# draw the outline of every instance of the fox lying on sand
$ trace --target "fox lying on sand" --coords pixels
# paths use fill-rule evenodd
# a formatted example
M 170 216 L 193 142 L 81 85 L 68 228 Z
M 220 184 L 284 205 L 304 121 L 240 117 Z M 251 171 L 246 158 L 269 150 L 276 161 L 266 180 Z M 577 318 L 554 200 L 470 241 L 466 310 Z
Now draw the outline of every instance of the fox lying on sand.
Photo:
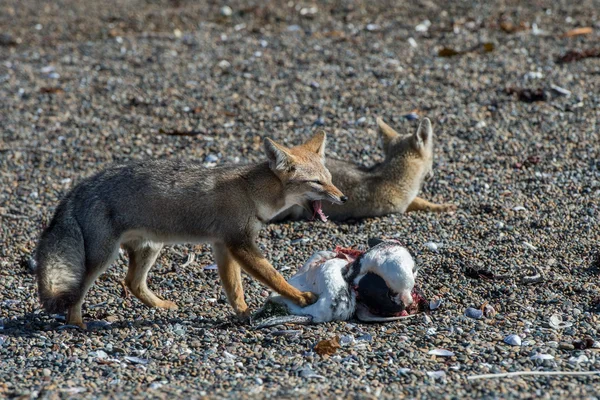
M 237 315 L 243 318 L 250 314 L 244 298 L 241 277 L 242 269 L 281 295 L 300 306 L 312 305 L 317 299 L 313 293 L 300 291 L 289 284 L 262 255 L 255 243 L 260 228 L 277 214 L 293 205 L 299 205 L 326 220 L 321 209 L 321 199 L 341 204 L 348 199 L 331 181 L 331 175 L 324 165 L 326 133 L 320 132 L 302 145 L 289 149 L 267 138 L 264 143 L 268 161 L 244 166 L 226 166 L 210 169 L 192 162 L 159 160 L 136 162 L 111 167 L 81 182 L 70 191 L 59 205 L 50 224 L 42 234 L 36 253 L 38 283 L 40 299 L 48 312 L 55 313 L 67 310 L 67 323 L 84 327 L 81 310 L 84 297 L 98 276 L 108 268 L 118 255 L 120 246 L 125 249 L 129 257 L 129 266 L 125 282 L 130 291 L 147 306 L 177 309 L 173 302 L 158 298 L 147 286 L 147 275 L 165 243 L 211 242 L 220 277 L 229 302 Z
M 332 182 L 342 190 L 350 199 L 345 205 L 326 204 L 323 208 L 324 213 L 335 220 L 355 219 L 380 216 L 388 214 L 422 210 L 437 212 L 449 212 L 458 209 L 454 204 L 434 204 L 417 196 L 426 178 L 433 176 L 433 134 L 430 119 L 424 118 L 415 134 L 404 136 L 400 135 L 378 117 L 377 122 L 386 158 L 383 162 L 368 168 L 345 161 L 327 158 L 327 167 L 332 175 Z M 311 218 L 310 213 L 299 207 L 292 207 L 275 217 L 274 221 L 289 219 Z

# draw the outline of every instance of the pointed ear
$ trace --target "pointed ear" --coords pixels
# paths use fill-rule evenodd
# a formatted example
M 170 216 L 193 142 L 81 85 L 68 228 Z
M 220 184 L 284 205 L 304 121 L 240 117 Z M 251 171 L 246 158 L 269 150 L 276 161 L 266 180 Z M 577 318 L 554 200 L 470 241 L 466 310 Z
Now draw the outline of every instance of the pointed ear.
M 421 122 L 416 133 L 414 135 L 415 142 L 418 149 L 422 149 L 426 147 L 431 144 L 433 132 L 431 123 L 428 118 L 424 118 Z
M 376 121 L 379 129 L 379 133 L 383 143 L 384 152 L 387 152 L 390 145 L 393 139 L 399 136 L 399 134 L 382 120 L 379 116 Z
M 313 152 L 318 154 L 323 158 L 325 158 L 326 135 L 324 131 L 320 130 L 312 137 L 308 141 L 303 144 L 304 147 Z
M 293 162 L 293 156 L 288 149 L 283 146 L 278 144 L 269 138 L 265 138 L 264 142 L 265 152 L 269 161 L 270 168 L 274 170 L 283 171 L 287 169 L 291 162 Z

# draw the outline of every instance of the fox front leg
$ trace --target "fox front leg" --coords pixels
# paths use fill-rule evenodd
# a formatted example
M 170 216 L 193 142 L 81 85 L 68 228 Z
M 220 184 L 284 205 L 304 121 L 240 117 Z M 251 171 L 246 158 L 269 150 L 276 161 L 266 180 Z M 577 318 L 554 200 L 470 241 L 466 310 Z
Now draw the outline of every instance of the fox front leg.
M 302 292 L 288 283 L 283 277 L 267 260 L 260 252 L 254 243 L 245 244 L 229 245 L 227 247 L 233 257 L 247 273 L 267 286 L 286 298 L 292 301 L 300 307 L 304 307 L 314 303 L 318 299 L 317 295 L 310 292 Z

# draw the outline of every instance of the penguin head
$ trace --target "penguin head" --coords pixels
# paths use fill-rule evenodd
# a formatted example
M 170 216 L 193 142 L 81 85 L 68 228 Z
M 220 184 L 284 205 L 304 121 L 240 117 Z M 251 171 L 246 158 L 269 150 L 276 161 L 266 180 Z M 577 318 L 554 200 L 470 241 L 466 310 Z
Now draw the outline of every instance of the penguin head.
M 374 245 L 358 259 L 354 268 L 358 269 L 353 281 L 357 296 L 357 302 L 362 303 L 373 315 L 385 317 L 399 315 L 409 306 L 413 303 L 412 294 L 417 274 L 417 269 L 413 259 L 408 250 L 395 241 L 386 240 Z

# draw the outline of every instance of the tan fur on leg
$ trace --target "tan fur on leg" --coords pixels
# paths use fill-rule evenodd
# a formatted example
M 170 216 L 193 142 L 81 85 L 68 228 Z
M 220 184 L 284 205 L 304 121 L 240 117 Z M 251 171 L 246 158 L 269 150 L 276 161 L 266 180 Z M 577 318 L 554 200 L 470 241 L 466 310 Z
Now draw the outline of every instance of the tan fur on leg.
M 126 246 L 129 257 L 129 267 L 125 281 L 127 286 L 134 295 L 142 302 L 148 306 L 153 307 L 157 307 L 169 309 L 177 309 L 176 304 L 171 301 L 161 299 L 150 290 L 147 285 L 147 276 L 150 269 L 154 263 L 162 247 L 162 244 L 146 244 L 140 247 Z
M 290 285 L 283 277 L 262 255 L 253 243 L 248 245 L 228 245 L 227 247 L 232 255 L 240 264 L 246 272 L 281 295 L 289 299 L 302 307 L 309 305 L 315 302 L 318 298 L 315 294 L 308 292 L 302 292 Z
M 416 197 L 407 208 L 406 212 L 417 211 L 442 212 L 452 212 L 457 210 L 457 206 L 452 204 L 438 204 L 432 203 L 428 201 L 418 197 Z
M 221 281 L 229 302 L 235 312 L 239 317 L 244 319 L 249 316 L 249 310 L 244 298 L 241 275 L 241 267 L 233 258 L 226 246 L 221 243 L 213 244 L 213 248 L 216 262 L 218 266 L 218 270 Z

